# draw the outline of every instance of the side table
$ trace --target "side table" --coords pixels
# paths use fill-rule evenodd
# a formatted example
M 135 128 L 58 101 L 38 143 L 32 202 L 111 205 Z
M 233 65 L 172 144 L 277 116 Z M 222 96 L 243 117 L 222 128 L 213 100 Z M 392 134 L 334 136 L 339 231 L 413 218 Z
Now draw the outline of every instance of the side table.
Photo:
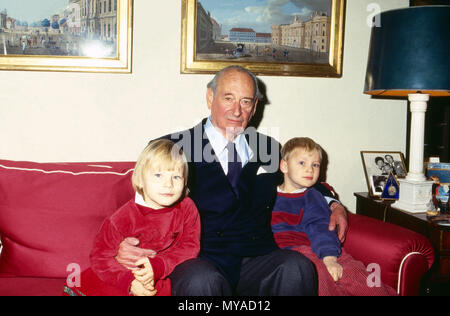
M 416 232 L 428 238 L 433 245 L 436 252 L 436 259 L 433 266 L 422 282 L 423 284 L 421 291 L 423 295 L 450 295 L 450 227 L 436 224 L 428 220 L 425 213 L 411 213 L 392 207 L 393 201 L 384 201 L 370 196 L 368 192 L 358 192 L 354 194 L 357 200 L 356 213 L 362 215 L 374 218 L 406 228 Z

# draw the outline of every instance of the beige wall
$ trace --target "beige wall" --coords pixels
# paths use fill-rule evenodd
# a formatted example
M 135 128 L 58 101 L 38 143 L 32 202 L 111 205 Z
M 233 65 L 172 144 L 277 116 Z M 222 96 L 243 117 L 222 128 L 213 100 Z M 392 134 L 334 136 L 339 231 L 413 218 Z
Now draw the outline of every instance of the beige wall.
M 132 75 L 0 71 L 0 159 L 47 161 L 93 161 L 134 160 L 149 139 L 193 125 L 208 114 L 205 102 L 205 86 L 212 75 L 183 75 L 179 74 L 180 46 L 180 1 L 159 1 L 155 10 L 155 1 L 135 0 L 134 67 Z M 302 135 L 312 137 L 324 147 L 329 157 L 328 180 L 339 193 L 343 202 L 353 212 L 355 207 L 353 192 L 367 190 L 360 155 L 360 150 L 405 150 L 407 101 L 372 99 L 362 93 L 364 81 L 370 31 L 366 23 L 368 6 L 372 0 L 347 0 L 347 6 L 343 78 L 337 79 L 262 76 L 271 104 L 266 107 L 260 129 L 284 142 L 291 137 Z M 382 10 L 408 6 L 408 0 L 378 0 Z

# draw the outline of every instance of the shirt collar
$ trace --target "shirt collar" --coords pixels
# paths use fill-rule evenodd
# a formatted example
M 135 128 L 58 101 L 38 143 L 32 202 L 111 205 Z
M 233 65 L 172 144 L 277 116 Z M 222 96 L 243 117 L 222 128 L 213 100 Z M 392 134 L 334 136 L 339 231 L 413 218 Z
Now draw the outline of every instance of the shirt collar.
M 292 192 L 288 193 L 283 191 L 280 187 L 279 185 L 277 188 L 277 192 L 287 194 L 296 194 L 305 192 L 308 188 L 304 188 L 298 189 Z
M 140 194 L 136 192 L 135 195 L 135 203 L 142 206 L 149 207 L 146 203 L 144 199 Z
M 140 194 L 136 192 L 134 201 L 140 211 L 141 211 L 143 215 L 146 215 L 151 213 L 156 214 L 161 214 L 169 212 L 171 212 L 178 203 L 173 205 L 173 206 L 158 208 L 160 209 L 155 209 L 148 205 Z
M 217 154 L 221 154 L 226 147 L 227 146 L 228 142 L 224 136 L 213 126 L 211 119 L 211 117 L 209 117 L 206 122 L 204 126 L 204 129 L 210 143 L 214 150 Z M 237 137 L 236 139 L 233 141 L 236 141 Z
M 210 143 L 216 154 L 220 155 L 225 149 L 229 141 L 216 129 L 212 123 L 210 115 L 207 120 L 204 126 L 204 130 L 207 136 Z M 236 145 L 236 149 L 244 164 L 248 161 L 253 157 L 253 153 L 247 142 L 246 138 L 244 133 L 240 133 L 232 142 Z

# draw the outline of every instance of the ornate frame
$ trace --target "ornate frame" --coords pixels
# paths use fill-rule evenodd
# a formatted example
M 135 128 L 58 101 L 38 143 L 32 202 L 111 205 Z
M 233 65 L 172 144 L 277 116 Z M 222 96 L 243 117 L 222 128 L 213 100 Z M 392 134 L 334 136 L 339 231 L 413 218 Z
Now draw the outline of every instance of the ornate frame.
M 132 44 L 133 22 L 133 0 L 117 0 L 117 53 L 115 57 L 99 58 L 92 56 L 83 57 L 73 56 L 64 56 L 60 55 L 56 56 L 44 55 L 0 55 L 0 70 L 46 71 L 88 72 L 117 73 L 131 73 L 132 69 Z M 0 48 L 3 49 L 3 44 L 0 42 Z
M 226 66 L 238 64 L 247 68 L 258 75 L 300 76 L 321 77 L 342 77 L 344 30 L 345 8 L 346 0 L 330 0 L 332 5 L 331 20 L 330 50 L 328 58 L 328 63 L 315 64 L 280 62 L 260 62 L 213 60 L 198 60 L 196 57 L 196 17 L 197 0 L 182 0 L 181 63 L 181 73 L 188 74 L 215 73 Z

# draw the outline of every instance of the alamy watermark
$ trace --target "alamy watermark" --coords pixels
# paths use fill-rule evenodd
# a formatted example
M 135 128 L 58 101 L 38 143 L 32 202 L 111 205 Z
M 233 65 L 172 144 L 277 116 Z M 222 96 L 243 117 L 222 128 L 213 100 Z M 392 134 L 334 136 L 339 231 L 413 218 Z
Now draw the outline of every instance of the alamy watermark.
M 375 263 L 371 263 L 367 266 L 366 271 L 370 273 L 369 274 L 366 280 L 366 283 L 369 288 L 380 287 L 381 287 L 381 269 L 379 264 Z
M 249 127 L 244 130 L 227 129 L 225 138 L 231 140 L 239 134 L 242 134 L 248 141 L 249 148 L 253 151 L 249 162 L 254 162 L 258 161 L 264 164 L 264 169 L 269 173 L 277 172 L 279 165 L 279 156 L 280 144 L 275 139 L 279 137 L 279 127 L 273 128 L 268 131 L 273 137 L 266 137 L 267 133 L 260 134 L 254 127 Z M 201 125 L 197 125 L 192 132 L 187 130 L 171 134 L 171 139 L 182 149 L 186 156 L 191 162 L 198 163 L 203 162 L 207 163 L 218 162 L 218 158 L 211 144 L 207 141 L 207 136 Z
M 71 287 L 81 287 L 81 268 L 79 264 L 75 263 L 71 263 L 67 266 L 66 271 L 70 273 L 67 278 L 66 281 L 68 286 Z
M 369 27 L 381 27 L 381 15 L 380 17 L 381 10 L 381 6 L 377 3 L 371 3 L 367 5 L 366 11 L 371 13 L 367 16 L 366 22 Z

